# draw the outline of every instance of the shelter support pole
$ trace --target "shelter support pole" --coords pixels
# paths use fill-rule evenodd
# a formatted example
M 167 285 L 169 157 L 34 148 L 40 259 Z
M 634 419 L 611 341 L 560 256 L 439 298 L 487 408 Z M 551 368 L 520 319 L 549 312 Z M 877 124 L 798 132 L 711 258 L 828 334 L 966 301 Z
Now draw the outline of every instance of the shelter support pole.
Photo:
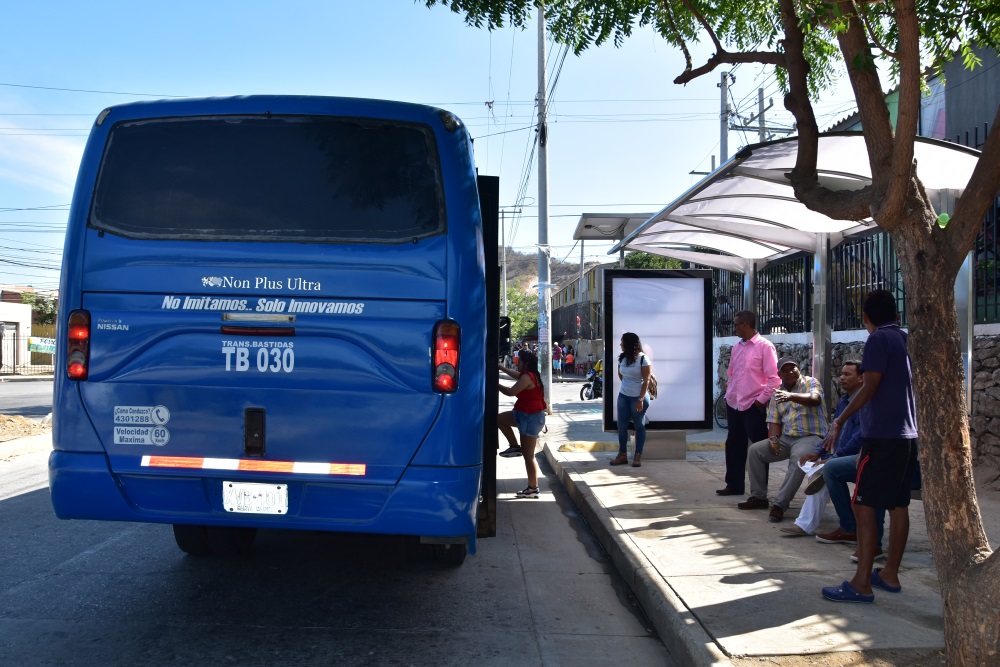
M 814 257 L 812 321 L 813 352 L 812 359 L 812 376 L 818 380 L 826 398 L 826 404 L 828 408 L 833 404 L 831 365 L 831 329 L 828 316 L 829 290 L 830 277 L 829 256 L 830 234 L 819 232 L 816 236 L 816 247 Z
M 975 295 L 974 276 L 975 256 L 974 252 L 970 250 L 958 273 L 955 286 L 955 298 L 960 338 L 960 347 L 964 372 L 965 399 L 967 412 L 971 418 L 972 410 L 972 375 L 971 371 L 972 363 L 972 347 L 974 335 L 975 313 Z
M 971 416 L 972 410 L 972 376 L 971 372 L 975 317 L 975 294 L 974 275 L 975 257 L 974 252 L 970 250 L 958 273 L 954 291 L 964 375 L 964 387 L 967 413 Z M 938 201 L 934 202 L 938 213 L 946 213 L 950 215 L 953 211 L 956 200 L 961 196 L 963 190 L 953 189 L 937 190 Z
M 742 309 L 756 311 L 755 294 L 756 296 L 756 266 L 753 259 L 745 259 L 745 266 L 743 274 L 743 304 Z
M 576 348 L 576 357 L 579 357 L 580 347 L 583 333 L 582 322 L 584 295 L 584 248 L 585 240 L 580 238 L 580 260 L 579 279 L 577 295 L 578 299 L 576 317 L 576 337 L 577 341 Z

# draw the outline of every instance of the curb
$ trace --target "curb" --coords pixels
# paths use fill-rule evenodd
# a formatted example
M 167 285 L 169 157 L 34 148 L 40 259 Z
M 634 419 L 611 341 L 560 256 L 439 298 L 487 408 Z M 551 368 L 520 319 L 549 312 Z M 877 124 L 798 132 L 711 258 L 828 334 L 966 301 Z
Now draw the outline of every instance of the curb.
M 566 491 L 626 582 L 659 634 L 661 640 L 679 664 L 696 665 L 731 665 L 729 658 L 720 650 L 710 635 L 659 574 L 653 565 L 628 537 L 616 538 L 619 534 L 610 511 L 592 494 L 586 484 L 578 480 L 578 476 L 566 470 L 547 442 L 543 448 L 546 458 L 558 476 Z
M 4 376 L 0 378 L 0 383 L 12 382 L 14 383 L 29 382 L 52 381 L 54 380 L 54 376 Z

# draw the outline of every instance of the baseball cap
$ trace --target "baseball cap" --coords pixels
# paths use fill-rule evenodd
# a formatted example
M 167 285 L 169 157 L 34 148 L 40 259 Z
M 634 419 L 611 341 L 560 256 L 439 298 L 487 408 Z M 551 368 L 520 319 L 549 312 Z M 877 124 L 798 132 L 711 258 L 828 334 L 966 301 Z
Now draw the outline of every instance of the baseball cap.
M 777 369 L 781 370 L 785 365 L 790 363 L 798 367 L 798 362 L 791 356 L 784 356 L 779 359 L 777 363 Z

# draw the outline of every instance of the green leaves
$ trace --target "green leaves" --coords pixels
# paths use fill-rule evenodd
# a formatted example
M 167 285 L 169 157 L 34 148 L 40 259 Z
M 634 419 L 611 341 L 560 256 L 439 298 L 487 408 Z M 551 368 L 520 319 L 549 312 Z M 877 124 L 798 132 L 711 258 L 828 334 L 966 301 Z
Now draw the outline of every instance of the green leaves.
M 634 269 L 679 269 L 683 266 L 679 260 L 675 259 L 638 251 L 627 252 L 624 261 L 625 268 Z
M 527 293 L 516 287 L 512 286 L 507 288 L 507 315 L 511 320 L 511 333 L 512 339 L 518 340 L 537 326 L 538 306 L 537 295 Z

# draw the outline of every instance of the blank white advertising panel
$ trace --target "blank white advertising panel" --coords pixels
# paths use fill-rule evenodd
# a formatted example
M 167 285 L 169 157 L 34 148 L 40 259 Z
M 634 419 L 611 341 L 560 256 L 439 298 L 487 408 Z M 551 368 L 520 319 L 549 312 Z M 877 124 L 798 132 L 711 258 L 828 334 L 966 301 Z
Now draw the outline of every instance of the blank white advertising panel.
M 644 351 L 651 360 L 658 383 L 658 398 L 651 401 L 647 414 L 647 428 L 655 430 L 685 430 L 711 427 L 711 295 L 712 275 L 710 270 L 605 270 L 605 356 L 604 429 L 610 431 L 617 430 L 617 399 L 620 383 L 617 371 L 623 333 L 632 332 L 639 336 Z

